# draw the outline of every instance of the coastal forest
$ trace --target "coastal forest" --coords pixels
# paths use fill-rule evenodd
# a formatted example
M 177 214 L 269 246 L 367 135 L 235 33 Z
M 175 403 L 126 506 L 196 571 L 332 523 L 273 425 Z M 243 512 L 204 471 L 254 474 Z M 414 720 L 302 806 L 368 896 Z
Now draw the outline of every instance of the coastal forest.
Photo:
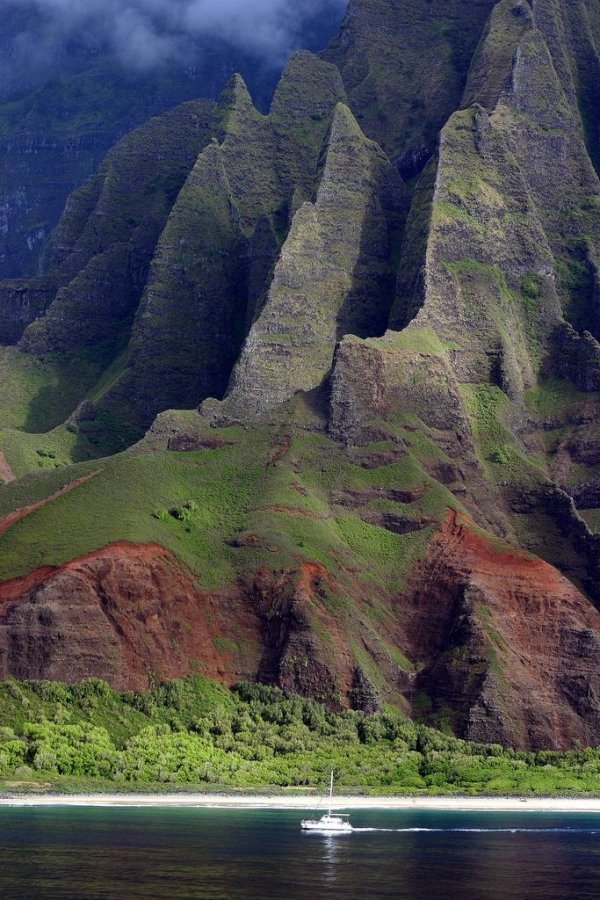
M 99 679 L 89 679 L 70 686 L 54 682 L 5 682 L 0 688 L 0 716 L 13 726 L 0 726 L 0 789 L 14 793 L 25 789 L 79 792 L 94 791 L 158 793 L 195 790 L 217 792 L 268 790 L 272 795 L 291 789 L 321 797 L 331 769 L 343 793 L 422 795 L 582 796 L 597 794 L 600 777 L 600 750 L 580 747 L 569 751 L 521 751 L 464 741 L 398 715 L 395 711 L 369 714 L 351 710 L 335 713 L 311 699 L 286 695 L 279 689 L 247 682 L 232 690 L 196 675 L 144 692 L 116 693 Z

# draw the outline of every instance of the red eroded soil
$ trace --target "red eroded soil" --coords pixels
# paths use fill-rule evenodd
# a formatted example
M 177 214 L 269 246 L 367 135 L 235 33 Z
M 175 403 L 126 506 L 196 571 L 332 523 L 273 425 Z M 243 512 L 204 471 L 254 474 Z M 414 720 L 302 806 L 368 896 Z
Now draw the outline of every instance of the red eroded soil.
M 448 708 L 456 712 L 460 731 L 473 739 L 499 741 L 525 747 L 559 747 L 571 745 L 577 739 L 587 744 L 600 740 L 600 614 L 590 601 L 554 568 L 542 560 L 496 544 L 474 531 L 473 524 L 451 512 L 432 542 L 427 559 L 414 571 L 412 589 L 399 611 L 404 623 L 407 655 L 424 665 L 415 684 L 415 694 L 424 693 L 433 701 L 434 714 Z
M 106 678 L 117 689 L 140 689 L 151 683 L 197 671 L 226 683 L 255 678 L 336 706 L 373 700 L 369 672 L 377 668 L 386 696 L 378 699 L 402 704 L 415 699 L 414 713 L 423 714 L 425 696 L 428 721 L 452 720 L 456 731 L 470 738 L 534 748 L 600 743 L 600 612 L 551 565 L 484 537 L 467 518 L 451 513 L 432 540 L 426 558 L 415 567 L 407 591 L 393 599 L 357 574 L 342 585 L 325 565 L 299 559 L 294 569 L 274 571 L 265 566 L 240 576 L 237 583 L 210 591 L 199 589 L 194 574 L 162 546 L 116 543 L 59 567 L 46 567 L 0 586 L 0 676 L 74 681 L 91 676 Z M 415 665 L 413 673 L 395 663 L 388 648 L 395 644 Z M 358 646 L 372 660 L 367 673 L 356 656 Z M 368 612 L 377 605 L 377 620 Z
M 298 582 L 299 590 L 307 594 L 312 593 L 313 584 L 316 579 L 322 580 L 329 584 L 332 582 L 332 576 L 325 567 L 321 564 L 308 561 L 302 561 L 300 568 L 300 574 Z
M 313 563 L 300 564 L 298 570 L 276 573 L 265 570 L 222 590 L 199 590 L 193 574 L 163 547 L 154 544 L 138 545 L 120 541 L 58 567 L 43 567 L 22 578 L 0 584 L 0 678 L 12 677 L 73 681 L 92 676 L 104 678 L 116 689 L 138 689 L 147 687 L 151 680 L 165 680 L 196 671 L 229 684 L 240 680 L 257 678 L 339 705 L 339 690 L 349 692 L 354 668 L 341 627 L 329 613 L 321 595 L 332 587 L 326 569 Z M 314 626 L 319 622 L 333 635 L 340 653 L 326 660 Z
M 74 681 L 91 676 L 106 678 L 117 690 L 146 688 L 150 680 L 178 677 L 193 670 L 228 683 L 255 675 L 260 657 L 260 623 L 255 612 L 245 607 L 241 597 L 198 590 L 193 577 L 168 551 L 157 545 L 116 543 L 57 568 L 44 568 L 0 586 L 0 677 L 37 678 Z
M 49 503 L 69 493 L 79 486 L 85 483 L 99 473 L 95 472 L 76 480 L 70 482 L 58 491 L 48 497 L 22 508 L 16 510 L 0 520 L 0 535 L 4 534 L 10 528 L 19 521 L 34 511 L 43 507 Z
M 0 479 L 6 484 L 10 483 L 16 480 L 16 477 L 6 458 L 4 453 L 0 450 Z

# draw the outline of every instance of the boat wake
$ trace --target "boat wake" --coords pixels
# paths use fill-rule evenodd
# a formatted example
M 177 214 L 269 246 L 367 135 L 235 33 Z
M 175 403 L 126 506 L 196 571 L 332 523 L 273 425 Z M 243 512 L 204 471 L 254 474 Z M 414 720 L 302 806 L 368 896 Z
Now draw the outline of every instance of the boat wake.
M 465 827 L 443 828 L 411 827 L 397 828 L 353 827 L 353 833 L 377 832 L 398 833 L 417 833 L 421 832 L 432 833 L 460 833 L 511 834 L 530 833 L 549 834 L 600 834 L 600 829 L 567 827 L 531 828 L 511 828 L 507 827 L 501 828 L 469 828 Z

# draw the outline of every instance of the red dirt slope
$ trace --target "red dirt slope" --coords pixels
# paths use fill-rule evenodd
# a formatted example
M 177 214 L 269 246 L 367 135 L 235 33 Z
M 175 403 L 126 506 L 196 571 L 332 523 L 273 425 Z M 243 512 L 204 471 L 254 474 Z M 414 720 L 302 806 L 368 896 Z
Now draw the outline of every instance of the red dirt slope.
M 37 678 L 73 681 L 90 676 L 105 678 L 117 689 L 147 688 L 150 679 L 174 678 L 195 669 L 206 675 L 230 683 L 255 674 L 260 656 L 260 628 L 256 615 L 234 599 L 199 591 L 190 575 L 169 552 L 156 545 L 139 546 L 120 542 L 55 569 L 47 568 L 33 572 L 27 577 L 0 585 L 0 677 Z
M 360 702 L 367 709 L 377 705 L 376 686 L 370 679 L 376 670 L 380 673 L 386 702 L 413 703 L 414 712 L 435 723 L 449 722 L 457 732 L 473 739 L 496 741 L 523 747 L 557 747 L 600 742 L 600 614 L 587 598 L 547 563 L 494 542 L 478 532 L 472 522 L 451 513 L 431 542 L 427 558 L 414 569 L 409 589 L 400 597 L 378 599 L 388 611 L 377 632 L 363 620 L 361 609 L 371 598 L 361 595 L 358 572 L 353 622 L 334 612 L 341 589 L 330 572 L 319 564 L 299 561 L 297 571 L 259 569 L 240 578 L 237 584 L 216 592 L 198 589 L 193 574 L 165 549 L 156 545 L 114 544 L 61 567 L 40 569 L 23 578 L 0 585 L 0 677 L 39 678 L 73 681 L 89 676 L 103 677 L 118 689 L 144 688 L 151 682 L 197 671 L 227 683 L 255 678 L 320 699 L 333 707 Z M 394 662 L 385 648 L 394 643 L 415 666 L 412 674 Z M 356 658 L 357 648 L 371 659 L 366 669 Z
M 434 538 L 426 561 L 414 572 L 412 592 L 398 612 L 404 621 L 407 654 L 424 665 L 416 679 L 415 696 L 431 700 L 433 718 L 449 711 L 459 732 L 473 739 L 498 741 L 524 747 L 567 747 L 579 738 L 585 745 L 600 741 L 600 614 L 590 601 L 554 568 L 543 561 L 503 547 L 476 533 L 472 524 L 450 512 L 443 528 Z

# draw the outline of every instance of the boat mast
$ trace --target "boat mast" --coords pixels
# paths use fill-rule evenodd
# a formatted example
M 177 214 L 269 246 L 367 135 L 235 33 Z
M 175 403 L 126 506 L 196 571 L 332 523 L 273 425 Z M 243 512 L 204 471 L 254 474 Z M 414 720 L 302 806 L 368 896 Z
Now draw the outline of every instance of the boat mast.
M 333 782 L 333 769 L 331 772 L 330 782 L 330 786 L 329 805 L 328 815 L 331 816 L 332 808 Z

